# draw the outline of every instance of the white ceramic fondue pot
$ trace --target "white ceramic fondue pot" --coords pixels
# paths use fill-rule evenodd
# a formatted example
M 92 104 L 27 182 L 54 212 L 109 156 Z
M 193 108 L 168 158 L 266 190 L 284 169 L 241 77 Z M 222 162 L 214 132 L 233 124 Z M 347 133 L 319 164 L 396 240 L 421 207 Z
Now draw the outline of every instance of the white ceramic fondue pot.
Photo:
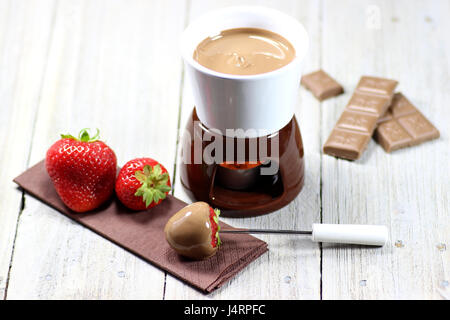
M 181 51 L 192 92 L 198 117 L 203 124 L 209 128 L 217 129 L 225 135 L 227 129 L 241 129 L 247 132 L 246 137 L 255 137 L 260 136 L 259 132 L 274 133 L 281 129 L 292 119 L 297 101 L 303 62 L 309 45 L 309 38 L 302 24 L 290 16 L 273 9 L 256 6 L 239 6 L 230 7 L 207 13 L 190 24 L 183 33 L 181 39 Z M 224 30 L 234 28 L 256 28 L 265 29 L 279 34 L 285 38 L 293 45 L 296 55 L 292 62 L 281 68 L 270 72 L 253 75 L 236 75 L 220 73 L 209 69 L 201 65 L 193 59 L 193 54 L 198 44 L 207 37 L 216 35 Z

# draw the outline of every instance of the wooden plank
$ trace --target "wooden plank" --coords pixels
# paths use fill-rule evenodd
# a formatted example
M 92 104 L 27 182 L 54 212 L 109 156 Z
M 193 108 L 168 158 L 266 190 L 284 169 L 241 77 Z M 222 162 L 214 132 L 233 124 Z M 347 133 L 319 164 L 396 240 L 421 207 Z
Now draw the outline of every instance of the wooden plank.
M 63 132 L 78 132 L 82 127 L 100 128 L 102 137 L 115 151 L 120 165 L 133 158 L 141 156 L 156 157 L 173 174 L 177 133 L 177 119 L 179 86 L 181 81 L 181 62 L 178 55 L 178 36 L 184 25 L 184 1 L 81 1 L 60 1 L 57 10 L 50 51 L 47 62 L 31 155 L 30 165 L 43 158 L 48 147 Z M 20 219 L 7 298 L 74 299 L 162 299 L 165 273 L 75 223 L 31 197 L 26 196 L 25 208 Z
M 284 299 L 320 299 L 320 247 L 306 239 L 288 236 L 265 235 L 257 237 L 269 243 L 269 252 L 254 262 L 222 288 L 211 294 L 206 296 L 185 285 L 169 275 L 167 278 L 165 299 Z M 312 222 L 320 221 L 320 146 L 319 135 L 320 115 L 319 103 L 307 91 L 299 89 L 301 93 L 296 115 L 301 127 L 305 147 L 306 175 L 305 186 L 300 195 L 286 207 L 269 215 L 253 218 L 238 219 L 222 218 L 225 222 L 237 227 L 272 228 L 285 228 L 309 229 Z M 264 5 L 278 9 L 292 15 L 300 20 L 306 26 L 311 38 L 311 50 L 305 65 L 305 69 L 315 69 L 319 67 L 320 39 L 319 12 L 318 1 L 277 1 L 276 3 L 268 1 L 251 1 L 250 4 Z M 208 1 L 196 1 L 192 3 L 189 18 L 193 19 L 204 12 L 220 7 L 242 4 L 238 1 L 228 1 L 219 3 Z M 187 82 L 183 90 L 181 125 L 181 135 L 193 105 L 190 89 Z M 175 190 L 175 196 L 190 201 L 183 190 L 177 175 Z
M 0 145 L 0 204 L 0 300 L 5 297 L 18 217 L 21 210 L 22 194 L 11 180 L 27 167 L 35 117 L 38 104 L 45 63 L 47 56 L 54 11 L 54 1 L 42 1 L 38 4 L 25 1 L 0 1 Z
M 448 2 L 404 1 L 325 1 L 323 13 L 323 40 L 322 53 L 323 67 L 344 84 L 347 93 L 343 96 L 323 103 L 322 140 L 326 139 L 348 100 L 361 75 L 366 74 L 393 78 L 399 80 L 399 88 L 441 131 L 442 137 L 438 140 L 388 154 L 372 140 L 362 158 L 354 162 L 336 159 L 327 155 L 322 156 L 322 185 L 323 221 L 329 223 L 341 223 L 384 224 L 390 227 L 391 242 L 382 249 L 323 245 L 323 299 L 435 299 L 442 298 L 438 290 L 448 291 L 450 253 L 445 248 L 450 240 L 449 202 L 448 137 L 445 131 L 450 121 L 447 105 L 450 97 L 448 71 L 450 45 L 446 31 L 449 27 L 448 13 L 450 9 Z

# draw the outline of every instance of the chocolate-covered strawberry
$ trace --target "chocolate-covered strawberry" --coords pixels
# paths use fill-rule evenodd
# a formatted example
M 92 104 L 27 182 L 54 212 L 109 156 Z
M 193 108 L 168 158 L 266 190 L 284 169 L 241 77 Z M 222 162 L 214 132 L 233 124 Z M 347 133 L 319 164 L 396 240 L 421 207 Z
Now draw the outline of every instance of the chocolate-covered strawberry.
M 218 223 L 218 218 L 220 211 L 211 207 L 205 202 L 196 202 L 185 207 L 173 215 L 167 223 L 164 230 L 167 241 L 171 247 L 181 255 L 193 259 L 198 260 L 205 259 L 214 255 L 217 251 L 221 243 L 219 236 L 220 227 Z
M 116 194 L 121 202 L 127 207 L 133 210 L 143 210 L 148 209 L 157 205 L 163 201 L 171 188 L 171 184 L 169 175 L 165 167 L 154 159 L 148 158 L 138 158 L 129 161 L 122 167 L 118 175 L 115 187 Z
M 98 207 L 106 201 L 113 193 L 115 180 L 117 169 L 117 160 L 114 151 L 103 142 L 98 140 L 99 132 L 93 137 L 90 137 L 87 129 L 82 129 L 78 138 L 71 135 L 61 135 L 62 138 L 53 144 L 48 150 L 46 156 L 46 168 L 49 175 L 59 196 L 66 206 L 77 212 L 84 212 L 92 210 Z

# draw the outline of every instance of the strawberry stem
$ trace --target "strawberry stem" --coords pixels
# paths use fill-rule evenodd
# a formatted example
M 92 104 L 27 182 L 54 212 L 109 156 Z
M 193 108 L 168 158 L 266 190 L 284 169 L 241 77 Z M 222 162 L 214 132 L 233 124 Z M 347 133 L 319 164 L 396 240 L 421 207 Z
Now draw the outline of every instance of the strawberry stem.
M 218 209 L 214 209 L 210 206 L 210 217 L 209 215 L 210 220 L 212 233 L 211 234 L 212 240 L 211 238 L 211 243 L 213 247 L 220 246 L 221 244 L 221 240 L 219 234 L 220 229 L 219 220 L 220 210 Z
M 98 141 L 99 137 L 99 131 L 98 127 L 96 130 L 97 130 L 96 134 L 92 137 L 90 137 L 89 132 L 88 133 L 89 128 L 83 128 L 79 133 L 79 134 L 78 138 L 75 137 L 69 134 L 61 134 L 61 138 L 66 139 L 72 139 L 77 141 L 86 142 L 93 142 Z
M 168 172 L 162 173 L 161 166 L 158 164 L 152 167 L 149 165 L 145 165 L 142 171 L 139 170 L 135 172 L 135 176 L 138 181 L 142 183 L 141 187 L 136 191 L 135 196 L 142 197 L 147 207 L 153 202 L 157 203 L 161 200 L 166 198 L 166 192 L 170 191 L 171 187 L 167 185 L 169 178 Z
M 215 217 L 214 215 L 214 220 L 217 224 L 216 239 L 217 237 L 217 246 L 220 246 L 221 244 L 221 240 L 219 235 L 220 227 L 219 222 L 220 210 L 218 209 L 214 209 Z

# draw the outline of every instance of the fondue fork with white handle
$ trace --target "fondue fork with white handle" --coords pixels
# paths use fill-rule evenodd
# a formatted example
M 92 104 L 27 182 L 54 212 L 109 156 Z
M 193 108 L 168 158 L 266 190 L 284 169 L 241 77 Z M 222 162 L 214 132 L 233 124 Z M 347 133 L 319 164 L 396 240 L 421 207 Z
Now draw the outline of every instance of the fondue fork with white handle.
M 312 225 L 312 231 L 290 230 L 262 229 L 244 229 L 240 228 L 236 229 L 221 229 L 219 233 L 226 233 L 263 234 L 280 234 L 303 235 L 307 235 L 311 236 L 311 240 L 315 242 L 340 243 L 353 244 L 372 246 L 384 246 L 389 239 L 387 227 L 382 225 L 367 225 L 345 224 L 319 224 L 317 223 Z

